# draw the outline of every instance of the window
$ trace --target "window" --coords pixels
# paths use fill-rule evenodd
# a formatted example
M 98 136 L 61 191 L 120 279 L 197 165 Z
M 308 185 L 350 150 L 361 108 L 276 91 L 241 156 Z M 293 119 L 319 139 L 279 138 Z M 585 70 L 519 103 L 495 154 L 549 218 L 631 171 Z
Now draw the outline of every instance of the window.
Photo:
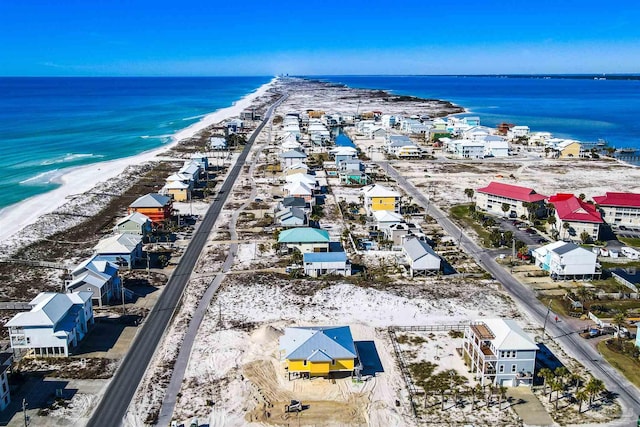
M 303 366 L 307 366 L 307 360 L 304 360 L 303 362 Z
M 334 358 L 333 360 L 332 358 L 331 365 L 335 366 L 336 362 Z
M 513 364 L 511 366 L 511 372 L 514 373 L 516 372 L 517 365 Z
M 499 365 L 499 371 L 500 373 L 504 373 L 504 365 L 500 364 L 502 365 Z

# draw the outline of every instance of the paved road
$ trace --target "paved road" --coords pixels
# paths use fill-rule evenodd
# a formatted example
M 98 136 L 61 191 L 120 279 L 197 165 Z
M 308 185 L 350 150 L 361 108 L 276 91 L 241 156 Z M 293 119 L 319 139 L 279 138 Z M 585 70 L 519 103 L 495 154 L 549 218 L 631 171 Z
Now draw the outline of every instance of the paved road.
M 383 170 L 387 170 L 389 175 L 418 203 L 425 207 L 428 214 L 438 221 L 438 222 L 449 235 L 459 239 L 461 247 L 472 256 L 491 274 L 498 280 L 520 306 L 525 307 L 533 319 L 543 325 L 547 314 L 547 307 L 539 301 L 533 291 L 519 282 L 507 271 L 496 262 L 490 252 L 480 247 L 471 239 L 438 208 L 431 203 L 422 193 L 403 177 L 387 162 L 376 162 Z M 566 324 L 549 321 L 547 325 L 547 332 L 559 343 L 566 352 L 574 357 L 596 376 L 605 382 L 608 390 L 617 394 L 625 409 L 624 417 L 617 422 L 608 425 L 630 425 L 635 423 L 640 412 L 640 391 L 623 376 L 606 362 L 598 352 Z
M 188 364 L 195 339 L 203 319 L 208 310 L 212 300 L 227 273 L 232 267 L 238 248 L 238 238 L 236 226 L 239 214 L 252 203 L 257 193 L 255 182 L 253 178 L 256 164 L 260 151 L 257 151 L 254 155 L 248 174 L 251 179 L 251 190 L 250 195 L 240 207 L 233 212 L 229 225 L 230 241 L 229 251 L 220 271 L 210 283 L 198 304 L 190 321 L 171 375 L 170 383 L 167 387 L 156 425 L 161 426 L 168 426 L 172 420 L 177 400 Z M 269 120 L 272 110 L 271 108 L 264 120 Z
M 123 425 L 126 412 L 138 386 L 157 347 L 175 311 L 194 266 L 221 211 L 228 195 L 232 189 L 255 139 L 267 122 L 274 108 L 287 97 L 283 96 L 273 105 L 269 109 L 263 121 L 253 133 L 228 176 L 219 191 L 219 195 L 209 208 L 205 217 L 195 233 L 180 262 L 174 271 L 165 288 L 119 368 L 90 420 L 87 426 L 98 427 L 111 427 Z

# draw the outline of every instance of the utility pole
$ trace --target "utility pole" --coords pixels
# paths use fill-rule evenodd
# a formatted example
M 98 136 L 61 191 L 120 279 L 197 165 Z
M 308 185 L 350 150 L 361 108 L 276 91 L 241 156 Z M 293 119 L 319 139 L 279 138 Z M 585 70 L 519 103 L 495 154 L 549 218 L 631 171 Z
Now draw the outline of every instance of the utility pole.
M 126 315 L 125 297 L 124 290 L 124 286 L 122 280 L 121 281 L 120 285 L 121 289 L 121 296 L 122 302 L 123 316 Z
M 545 316 L 545 318 L 543 326 L 542 339 L 544 342 L 546 330 L 546 325 L 548 317 L 550 312 L 550 308 L 552 301 L 550 298 L 547 308 L 547 312 Z
M 23 398 L 22 403 L 22 408 L 24 419 L 24 427 L 27 427 L 29 424 L 29 419 L 26 412 L 26 408 L 28 405 L 25 398 Z

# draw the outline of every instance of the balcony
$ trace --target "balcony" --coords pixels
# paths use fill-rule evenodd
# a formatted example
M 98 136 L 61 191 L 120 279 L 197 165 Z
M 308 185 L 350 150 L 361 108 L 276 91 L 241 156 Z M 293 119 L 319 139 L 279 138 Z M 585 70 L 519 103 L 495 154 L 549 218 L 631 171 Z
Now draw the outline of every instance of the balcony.
M 23 335 L 11 335 L 11 341 L 12 345 L 16 346 L 23 346 L 27 344 L 27 341 L 25 336 Z

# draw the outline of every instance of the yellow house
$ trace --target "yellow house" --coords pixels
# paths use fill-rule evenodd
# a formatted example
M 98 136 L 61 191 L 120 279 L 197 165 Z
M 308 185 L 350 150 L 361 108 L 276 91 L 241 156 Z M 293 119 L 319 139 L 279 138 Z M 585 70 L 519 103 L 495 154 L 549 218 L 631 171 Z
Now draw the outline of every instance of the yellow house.
M 179 181 L 175 181 L 166 184 L 164 188 L 165 188 L 166 193 L 172 197 L 174 201 L 182 202 L 190 200 L 191 193 L 190 189 L 191 189 L 190 185 L 184 183 Z
M 361 192 L 364 198 L 364 206 L 368 215 L 372 215 L 374 211 L 390 211 L 400 213 L 400 207 L 401 195 L 397 192 L 379 184 L 372 184 L 361 189 Z
M 284 335 L 280 339 L 280 348 L 281 354 L 285 361 L 285 365 L 291 380 L 291 373 L 295 373 L 301 376 L 327 376 L 335 372 L 345 372 L 352 373 L 357 356 L 355 347 L 349 327 L 343 326 L 339 327 L 296 327 L 286 328 Z
M 579 142 L 570 140 L 563 144 L 559 145 L 558 148 L 560 152 L 560 158 L 576 158 L 580 157 L 581 150 L 581 146 Z

